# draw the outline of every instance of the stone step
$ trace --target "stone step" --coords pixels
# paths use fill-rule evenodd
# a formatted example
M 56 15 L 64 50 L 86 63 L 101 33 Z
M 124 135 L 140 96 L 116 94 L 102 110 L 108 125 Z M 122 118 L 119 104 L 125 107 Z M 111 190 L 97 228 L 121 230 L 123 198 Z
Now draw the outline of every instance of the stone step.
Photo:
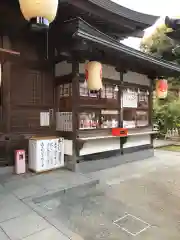
M 65 197 L 70 199 L 75 196 L 78 198 L 78 197 L 82 197 L 87 195 L 89 194 L 96 189 L 97 184 L 99 184 L 99 180 L 97 179 L 88 179 L 90 180 L 81 184 L 75 185 L 73 187 L 73 185 L 67 188 L 61 189 L 57 191 L 49 192 L 45 194 L 42 196 L 37 197 L 33 199 L 33 202 L 36 204 L 43 203 L 41 202 L 49 201 L 53 199 L 55 199 L 59 197 Z

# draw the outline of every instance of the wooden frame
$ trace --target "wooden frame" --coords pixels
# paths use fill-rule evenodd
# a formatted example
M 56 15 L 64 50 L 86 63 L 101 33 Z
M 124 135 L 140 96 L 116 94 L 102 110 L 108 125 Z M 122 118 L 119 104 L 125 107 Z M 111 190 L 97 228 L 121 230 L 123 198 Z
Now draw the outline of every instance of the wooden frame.
M 120 75 L 120 81 L 108 79 L 103 79 L 103 83 L 104 81 L 106 83 L 104 84 L 117 85 L 119 89 L 119 92 L 117 102 L 117 107 L 116 105 L 110 106 L 106 103 L 102 104 L 101 99 L 99 98 L 89 98 L 87 97 L 88 100 L 86 102 L 82 99 L 87 98 L 85 97 L 77 96 L 77 103 L 78 113 L 83 112 L 88 112 L 93 111 L 95 112 L 103 110 L 101 109 L 114 110 L 118 110 L 119 114 L 119 119 L 121 119 L 118 124 L 119 126 L 123 127 L 122 123 L 123 119 L 123 110 L 126 108 L 121 108 L 121 104 L 122 100 L 121 98 L 123 90 L 124 89 L 128 87 L 129 88 L 139 88 L 148 91 L 149 93 L 150 94 L 150 88 L 151 87 L 138 84 L 133 84 L 125 82 L 123 82 L 123 72 L 121 72 Z M 89 131 L 87 129 L 85 130 L 78 130 L 80 131 L 84 131 L 89 132 L 91 130 L 95 132 L 97 130 L 106 130 L 102 128 L 97 128 L 99 129 L 89 129 Z M 149 109 L 147 108 L 142 108 L 138 107 L 137 109 L 136 107 L 136 111 L 148 111 L 149 113 Z M 80 73 L 79 82 L 82 82 L 83 80 L 84 75 Z M 150 124 L 149 122 L 147 126 L 141 126 L 135 128 L 146 128 L 150 126 Z M 150 97 L 150 95 L 149 96 L 148 100 Z M 148 101 L 149 104 L 149 100 Z

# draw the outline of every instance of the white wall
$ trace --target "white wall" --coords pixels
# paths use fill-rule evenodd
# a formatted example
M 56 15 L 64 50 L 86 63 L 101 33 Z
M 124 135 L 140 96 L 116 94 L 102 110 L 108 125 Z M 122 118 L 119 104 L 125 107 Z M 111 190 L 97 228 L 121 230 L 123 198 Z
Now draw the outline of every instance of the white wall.
M 116 150 L 120 149 L 120 143 L 119 138 L 112 138 L 110 139 L 103 139 L 89 140 L 85 142 L 83 147 L 80 151 L 80 156 L 82 156 L 90 154 L 105 152 L 107 151 Z
M 120 149 L 120 142 L 119 138 L 109 138 L 107 139 L 102 139 L 90 140 L 86 141 L 83 147 L 80 151 L 80 156 L 82 156 L 90 154 L 99 153 L 109 151 L 116 150 Z M 124 144 L 124 148 L 128 148 L 141 146 L 151 144 L 151 140 L 150 135 L 144 135 L 140 136 L 129 136 L 126 144 Z
M 104 79 L 105 78 L 107 78 L 115 80 L 120 80 L 120 73 L 115 70 L 115 67 L 108 65 L 104 65 L 103 63 L 102 67 L 102 71 Z M 87 60 L 85 63 L 83 63 L 79 64 L 79 72 L 82 74 L 86 73 L 85 72 L 85 67 L 88 62 Z
M 103 77 L 106 78 L 120 81 L 120 73 L 115 70 L 115 67 L 108 65 L 103 65 L 103 72 L 102 70 L 103 74 Z
M 126 144 L 124 144 L 123 148 L 137 147 L 140 146 L 151 144 L 151 139 L 150 135 L 140 135 L 142 136 L 138 135 L 140 136 L 129 136 Z
M 144 75 L 137 73 L 129 71 L 125 74 L 124 75 L 124 82 L 125 82 L 131 83 L 138 84 L 146 86 L 150 86 L 151 80 L 145 75 Z M 103 77 L 115 80 L 120 81 L 120 73 L 115 70 L 115 67 L 108 65 L 103 64 L 102 66 L 103 68 Z M 85 63 L 83 63 L 79 64 L 79 72 L 82 74 L 86 73 L 85 72 L 85 67 L 88 62 L 87 60 Z
M 70 156 L 74 155 L 73 154 L 73 141 L 72 140 L 68 140 L 64 139 L 64 154 Z
M 151 80 L 149 79 L 148 78 L 146 75 L 139 74 L 134 72 L 129 72 L 131 71 L 127 72 L 128 73 L 124 74 L 124 82 L 132 83 L 137 84 L 138 84 L 146 86 L 150 86 Z
M 65 61 L 55 64 L 55 75 L 56 77 L 59 76 L 67 75 L 72 73 L 72 64 L 70 63 L 66 63 L 68 62 Z

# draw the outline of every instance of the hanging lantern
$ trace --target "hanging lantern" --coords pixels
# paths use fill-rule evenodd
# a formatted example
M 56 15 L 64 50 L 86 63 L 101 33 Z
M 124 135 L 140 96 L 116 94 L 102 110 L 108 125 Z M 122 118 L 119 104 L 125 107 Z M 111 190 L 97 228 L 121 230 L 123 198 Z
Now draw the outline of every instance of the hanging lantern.
M 86 78 L 88 89 L 92 91 L 100 91 L 98 90 L 102 89 L 102 64 L 98 62 L 94 61 L 92 61 L 88 63 L 85 70 L 86 72 Z
M 159 79 L 161 80 L 157 80 L 156 85 L 156 96 L 160 99 L 165 99 L 167 97 L 168 89 L 168 84 L 167 80 L 163 79 Z
M 51 22 L 55 19 L 57 11 L 58 5 L 58 0 L 19 0 L 20 8 L 22 13 L 24 17 L 27 21 L 32 21 L 34 25 L 35 23 L 40 26 L 44 26 L 48 27 Z

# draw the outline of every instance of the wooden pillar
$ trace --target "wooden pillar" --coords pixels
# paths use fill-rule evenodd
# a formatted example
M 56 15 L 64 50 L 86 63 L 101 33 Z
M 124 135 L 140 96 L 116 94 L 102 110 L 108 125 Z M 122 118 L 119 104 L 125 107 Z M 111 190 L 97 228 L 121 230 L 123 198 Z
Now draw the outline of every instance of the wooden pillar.
M 149 77 L 150 81 L 150 85 L 149 100 L 149 125 L 150 125 L 152 126 L 152 130 L 153 130 L 153 99 L 154 83 L 154 79 L 156 78 L 152 77 Z M 151 134 L 151 144 L 153 147 L 153 142 L 154 136 L 155 135 Z
M 1 88 L 2 98 L 2 117 L 3 127 L 2 131 L 5 135 L 4 143 L 5 151 L 5 162 L 11 165 L 12 164 L 11 151 L 11 143 L 10 139 L 11 125 L 11 91 L 10 93 L 11 87 L 11 63 L 10 61 L 6 61 L 2 63 L 2 83 Z M 3 36 L 2 43 L 2 47 L 6 49 L 11 49 L 11 44 L 10 40 L 8 36 Z
M 71 157 L 68 157 L 67 166 L 67 168 L 73 171 L 76 171 L 77 169 L 78 152 L 77 143 L 77 139 L 78 121 L 78 112 L 79 86 L 79 61 L 74 59 L 72 62 L 72 126 L 73 130 L 72 139 L 72 144 L 73 148 L 72 155 Z
M 119 127 L 123 128 L 123 86 L 124 84 L 123 83 L 124 73 L 122 72 L 120 72 L 120 126 Z
M 6 133 L 10 133 L 11 129 L 11 105 L 10 107 L 11 101 L 10 83 L 11 81 L 11 63 L 8 61 L 7 61 L 3 63 L 2 70 L 2 92 L 3 98 L 2 96 L 3 111 L 3 115 L 4 129 Z M 9 37 L 5 36 L 3 38 L 3 48 L 7 49 L 11 49 L 11 45 Z
M 119 127 L 122 128 L 123 128 L 123 87 L 124 83 L 123 85 L 124 72 L 122 70 L 120 73 L 120 118 Z M 124 154 L 123 149 L 123 143 L 121 137 L 120 140 L 120 151 L 122 156 Z

